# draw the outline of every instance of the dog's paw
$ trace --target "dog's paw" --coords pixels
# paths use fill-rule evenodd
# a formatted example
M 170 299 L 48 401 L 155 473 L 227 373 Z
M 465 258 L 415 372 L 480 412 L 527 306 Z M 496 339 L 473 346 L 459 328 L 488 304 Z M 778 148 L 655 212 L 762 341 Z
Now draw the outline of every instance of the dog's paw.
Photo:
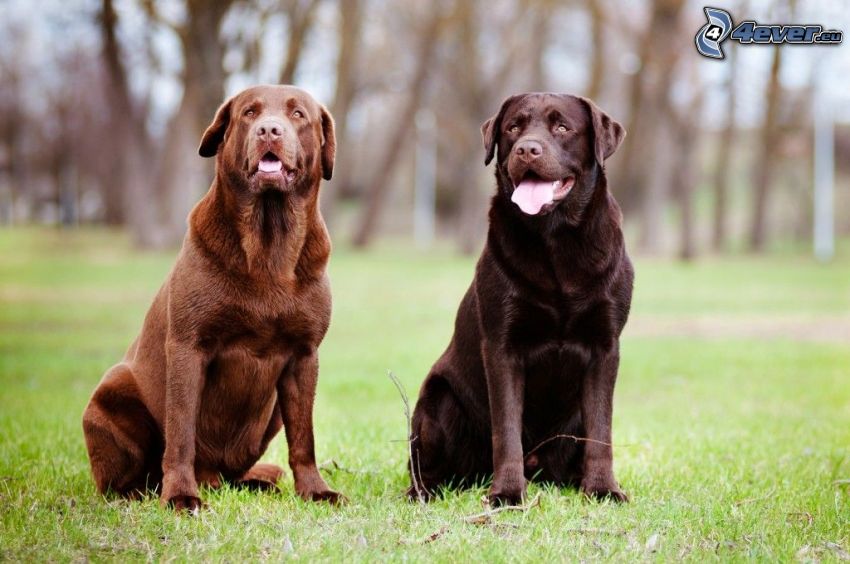
M 585 496 L 592 499 L 601 500 L 608 499 L 620 503 L 627 503 L 629 499 L 626 493 L 622 491 L 614 479 L 604 480 L 590 480 L 586 479 L 581 482 L 580 490 Z
M 180 513 L 187 512 L 194 515 L 205 507 L 199 496 L 197 483 L 193 472 L 185 468 L 180 468 L 165 473 L 162 484 L 162 490 L 160 496 L 160 506 L 171 508 Z
M 494 484 L 489 493 L 488 498 L 491 506 L 521 506 L 525 498 L 526 489 L 524 481 L 520 484 L 516 484 L 509 486 L 498 486 Z
M 168 507 L 179 513 L 187 513 L 191 515 L 197 515 L 199 511 L 205 508 L 206 506 L 200 498 L 192 495 L 176 495 L 166 499 L 161 499 L 161 504 L 166 507 Z
M 521 473 L 507 473 L 500 476 L 494 476 L 494 480 L 488 496 L 491 506 L 514 506 L 521 505 L 525 497 L 526 491 L 526 480 Z
M 344 505 L 348 503 L 348 498 L 344 495 L 338 492 L 328 489 L 327 490 L 323 490 L 311 492 L 306 492 L 300 495 L 302 498 L 308 501 L 321 502 L 326 502 L 332 505 L 339 506 Z
M 491 491 L 488 495 L 490 505 L 494 507 L 505 506 L 521 506 L 525 497 L 522 491 L 509 492 L 501 491 L 496 492 L 491 490 Z

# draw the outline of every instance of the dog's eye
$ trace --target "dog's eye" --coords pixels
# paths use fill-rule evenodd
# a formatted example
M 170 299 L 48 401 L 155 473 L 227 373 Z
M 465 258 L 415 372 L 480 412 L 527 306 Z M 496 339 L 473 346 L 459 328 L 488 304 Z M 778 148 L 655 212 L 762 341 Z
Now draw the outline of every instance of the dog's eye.
M 562 133 L 566 133 L 568 130 L 567 126 L 563 124 L 560 124 L 557 128 L 558 131 Z
M 296 110 L 292 113 L 292 117 L 297 118 L 303 118 L 304 116 L 304 115 L 300 110 Z
M 247 109 L 244 113 L 245 116 L 248 117 L 252 117 L 256 114 L 255 110 L 251 109 Z
M 513 134 L 518 133 L 520 129 L 518 125 L 513 125 L 509 127 L 508 132 Z

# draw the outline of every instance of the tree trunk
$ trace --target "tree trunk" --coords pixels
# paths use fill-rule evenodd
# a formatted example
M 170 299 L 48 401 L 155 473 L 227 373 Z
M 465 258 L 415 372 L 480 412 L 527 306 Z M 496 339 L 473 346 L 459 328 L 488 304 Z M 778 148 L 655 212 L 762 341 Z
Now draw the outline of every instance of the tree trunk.
M 115 167 L 114 184 L 104 187 L 117 199 L 116 193 L 122 195 L 119 200 L 123 202 L 123 218 L 129 226 L 134 243 L 141 247 L 151 247 L 157 244 L 157 233 L 150 180 L 146 167 L 150 157 L 144 153 L 146 144 L 144 140 L 147 135 L 143 121 L 134 107 L 129 89 L 126 70 L 121 59 L 121 52 L 116 33 L 117 17 L 112 0 L 103 0 L 100 16 L 100 23 L 103 45 L 102 53 L 108 81 L 108 96 L 112 113 L 112 139 L 105 146 L 112 154 L 112 161 Z M 112 214 L 118 213 L 113 209 Z
M 351 180 L 351 165 L 352 161 L 346 148 L 351 146 L 348 128 L 348 116 L 358 88 L 358 64 L 361 46 L 360 33 L 363 22 L 361 0 L 342 0 L 339 4 L 339 12 L 340 22 L 338 43 L 339 47 L 336 69 L 336 87 L 331 112 L 335 121 L 338 150 L 332 180 L 324 185 L 321 200 L 322 213 L 331 230 L 335 219 L 336 205 L 339 194 L 346 191 Z
M 773 180 L 777 159 L 776 151 L 778 146 L 779 133 L 778 128 L 778 116 L 781 99 L 781 86 L 779 80 L 783 49 L 777 48 L 772 50 L 773 56 L 769 81 L 766 94 L 766 111 L 764 121 L 760 133 L 760 150 L 759 155 L 754 164 L 753 177 L 754 198 L 749 243 L 750 251 L 759 252 L 764 250 L 766 243 L 768 229 L 766 216 L 768 211 L 769 195 Z
M 678 255 L 681 260 L 689 261 L 695 258 L 697 253 L 696 242 L 696 225 L 693 194 L 700 175 L 697 149 L 700 141 L 699 121 L 704 99 L 704 90 L 699 84 L 699 78 L 694 71 L 689 79 L 695 91 L 692 100 L 683 112 L 677 113 L 668 97 L 668 106 L 670 115 L 674 116 L 675 133 L 674 138 L 677 148 L 672 177 L 673 191 L 678 197 L 680 209 L 680 237 Z
M 644 251 L 655 252 L 660 249 L 663 224 L 661 220 L 665 203 L 671 193 L 670 146 L 671 142 L 669 117 L 663 109 L 671 89 L 676 63 L 683 49 L 680 28 L 683 0 L 653 0 L 651 20 L 639 43 L 641 69 L 632 77 L 627 129 L 633 136 L 630 142 L 624 143 L 622 154 L 618 158 L 617 167 L 612 188 L 626 215 L 639 209 L 641 214 L 641 228 L 638 244 Z
M 683 0 L 653 0 L 651 19 L 639 41 L 638 52 L 641 68 L 630 77 L 627 123 L 626 128 L 632 135 L 631 142 L 624 143 L 621 153 L 617 158 L 617 166 L 613 190 L 625 213 L 633 211 L 643 203 L 651 186 L 652 165 L 658 153 L 654 146 L 659 137 L 659 130 L 665 127 L 664 116 L 659 107 L 667 97 L 670 89 L 675 62 L 680 54 L 681 37 L 679 31 Z
M 78 188 L 76 166 L 68 157 L 62 157 L 59 162 L 57 179 L 58 181 L 58 194 L 59 222 L 62 227 L 69 227 L 74 226 L 79 223 L 77 203 L 78 203 L 77 192 Z
M 7 158 L 8 187 L 7 198 L 0 202 L 0 223 L 8 222 L 9 226 L 15 224 L 15 205 L 17 194 L 21 193 L 27 185 L 27 169 L 22 140 L 22 136 L 25 126 L 23 115 L 18 111 L 11 111 L 11 109 L 20 107 L 20 80 L 18 71 L 13 68 L 4 69 L 4 83 L 10 98 L 10 105 L 3 108 L 2 125 L 2 142 L 6 152 Z
M 460 219 L 457 232 L 459 251 L 465 255 L 474 254 L 485 233 L 482 194 L 478 180 L 480 176 L 478 167 L 471 168 L 468 164 L 480 162 L 481 146 L 478 135 L 479 127 L 486 117 L 486 110 L 482 109 L 484 99 L 478 45 L 479 32 L 478 19 L 479 2 L 458 2 L 457 16 L 457 37 L 459 44 L 459 55 L 454 62 L 458 65 L 454 83 L 459 105 L 464 116 L 466 125 L 457 132 L 458 137 L 457 146 L 450 149 L 451 175 L 451 184 L 459 193 Z M 537 65 L 532 65 L 532 75 L 529 80 L 535 81 L 534 74 L 542 73 L 542 69 L 534 70 Z M 542 49 L 542 42 L 537 45 Z M 541 88 L 538 82 L 535 87 Z
M 504 45 L 506 55 L 499 66 L 487 75 L 482 70 L 482 53 L 479 46 L 488 3 L 469 1 L 457 2 L 451 22 L 458 55 L 445 63 L 449 72 L 446 90 L 440 91 L 441 99 L 437 102 L 446 108 L 442 126 L 452 131 L 444 136 L 453 140 L 449 147 L 444 144 L 440 164 L 445 184 L 453 188 L 458 195 L 458 207 L 456 237 L 459 251 L 467 256 L 479 251 L 487 230 L 487 192 L 492 186 L 491 170 L 469 164 L 481 162 L 483 151 L 479 132 L 481 124 L 498 108 L 510 83 L 516 90 L 546 90 L 548 82 L 543 61 L 549 35 L 549 24 L 553 2 L 549 0 L 537 0 L 526 5 L 517 5 L 517 11 L 506 19 L 513 31 L 521 36 L 534 35 L 531 40 Z M 528 70 L 527 74 L 516 76 L 511 72 L 519 68 Z
M 279 84 L 293 84 L 296 70 L 300 60 L 306 36 L 312 25 L 314 14 L 321 0 L 307 0 L 306 3 L 296 1 L 289 9 L 289 32 L 287 44 L 287 57 L 279 79 Z M 340 0 L 341 10 L 345 10 L 348 0 Z M 355 4 L 359 0 L 354 0 Z
M 549 91 L 544 61 L 545 51 L 549 43 L 551 12 L 551 6 L 549 0 L 539 0 L 534 7 L 532 28 L 535 32 L 530 39 L 529 60 L 530 71 L 528 91 Z
M 726 52 L 728 71 L 728 77 L 726 86 L 728 93 L 726 105 L 727 112 L 726 123 L 719 139 L 718 153 L 714 175 L 714 190 L 715 196 L 713 220 L 712 246 L 715 251 L 722 252 L 727 245 L 728 211 L 727 199 L 731 173 L 731 166 L 735 133 L 735 109 L 737 96 L 735 79 L 737 72 L 738 61 L 737 50 L 733 45 L 729 45 Z
M 218 37 L 221 22 L 233 0 L 210 2 L 202 0 L 188 0 L 186 22 L 177 32 L 181 42 L 184 60 L 183 79 L 184 92 L 181 101 L 168 126 L 162 165 L 159 176 L 160 200 L 167 227 L 166 237 L 169 244 L 177 244 L 186 232 L 186 218 L 194 203 L 207 189 L 211 181 L 214 165 L 212 160 L 202 160 L 196 152 L 203 130 L 212 120 L 219 105 L 223 102 L 225 75 L 222 64 L 224 47 Z
M 605 74 L 605 66 L 606 56 L 604 46 L 605 48 L 606 39 L 604 35 L 604 10 L 600 0 L 587 0 L 586 5 L 591 21 L 592 51 L 591 68 L 591 73 L 586 90 L 586 96 L 591 99 L 595 100 L 601 95 L 602 84 Z
M 627 215 L 636 208 L 641 199 L 643 190 L 643 181 L 635 175 L 640 159 L 645 157 L 640 144 L 634 142 L 635 132 L 641 131 L 641 136 L 645 139 L 643 125 L 646 121 L 649 130 L 651 121 L 646 118 L 644 100 L 646 87 L 644 85 L 643 75 L 641 71 L 633 73 L 628 81 L 627 115 L 624 123 L 626 131 L 631 135 L 630 140 L 623 145 L 619 153 L 610 188 L 616 197 L 623 211 Z M 642 69 L 648 67 L 654 51 L 653 35 L 650 27 L 639 39 L 637 50 Z
M 389 139 L 386 151 L 378 162 L 376 177 L 372 180 L 352 241 L 355 247 L 364 247 L 369 244 L 375 233 L 390 181 L 407 140 L 411 137 L 410 132 L 416 112 L 419 107 L 430 68 L 435 55 L 442 20 L 439 1 L 431 6 L 431 14 L 421 36 L 416 59 L 417 63 L 408 91 L 407 99 L 402 109 L 396 114 L 398 117 Z
M 680 18 L 683 0 L 656 0 L 653 20 L 649 31 L 653 36 L 657 55 L 653 72 L 656 76 L 649 78 L 649 93 L 643 97 L 648 104 L 648 113 L 642 108 L 638 109 L 646 118 L 642 126 L 649 126 L 649 131 L 641 130 L 641 135 L 646 135 L 641 144 L 644 151 L 637 165 L 639 171 L 637 177 L 640 183 L 638 192 L 643 198 L 641 205 L 641 227 L 639 246 L 645 251 L 658 252 L 662 246 L 663 228 L 662 219 L 665 205 L 673 189 L 671 165 L 673 147 L 669 147 L 671 136 L 671 122 L 669 114 L 661 110 L 662 100 L 668 100 L 672 87 L 674 70 L 681 51 L 675 41 L 680 37 Z

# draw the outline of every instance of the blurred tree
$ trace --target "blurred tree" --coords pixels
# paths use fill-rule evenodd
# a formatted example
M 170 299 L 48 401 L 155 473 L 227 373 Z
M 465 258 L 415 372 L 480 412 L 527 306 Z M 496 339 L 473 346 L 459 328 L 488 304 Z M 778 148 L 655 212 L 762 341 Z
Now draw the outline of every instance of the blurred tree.
M 586 0 L 585 6 L 591 21 L 591 30 L 592 46 L 590 76 L 585 94 L 590 99 L 597 100 L 601 94 L 603 81 L 606 73 L 605 32 L 605 14 L 603 5 L 601 0 Z
M 168 125 L 163 148 L 163 158 L 158 180 L 160 211 L 165 220 L 167 240 L 172 243 L 179 241 L 185 232 L 187 215 L 199 195 L 208 187 L 212 174 L 212 162 L 198 159 L 197 148 L 202 133 L 224 98 L 225 72 L 222 63 L 226 47 L 220 37 L 221 22 L 234 0 L 218 0 L 211 2 L 204 0 L 185 0 L 185 19 L 179 23 L 168 19 L 162 15 L 155 0 L 143 0 L 145 11 L 152 21 L 173 30 L 180 42 L 183 58 L 182 80 L 183 92 L 180 102 Z
M 714 187 L 714 199 L 712 245 L 713 249 L 719 252 L 724 250 L 727 244 L 728 213 L 727 206 L 727 199 L 729 186 L 732 175 L 732 156 L 735 143 L 736 123 L 736 105 L 737 101 L 736 82 L 738 63 L 738 54 L 733 42 L 726 45 L 726 55 L 727 79 L 724 86 L 727 93 L 726 107 L 726 122 L 718 140 L 717 159 L 715 164 L 713 181 Z
M 457 55 L 447 62 L 446 74 L 450 77 L 446 84 L 448 97 L 440 99 L 439 108 L 448 108 L 456 128 L 450 139 L 450 146 L 444 148 L 441 160 L 445 163 L 451 188 L 458 192 L 459 204 L 458 245 L 462 254 L 473 254 L 485 229 L 484 198 L 479 188 L 477 167 L 471 167 L 468 163 L 481 163 L 481 145 L 478 130 L 490 111 L 501 101 L 493 99 L 492 90 L 499 88 L 484 76 L 479 49 L 480 32 L 479 27 L 482 18 L 479 1 L 459 1 L 450 22 L 456 35 L 453 39 L 457 45 Z
M 671 192 L 669 171 L 670 139 L 669 117 L 663 109 L 672 87 L 676 62 L 684 51 L 683 46 L 690 36 L 681 30 L 681 15 L 685 0 L 652 0 L 649 25 L 639 31 L 638 54 L 641 66 L 632 76 L 629 89 L 627 131 L 640 134 L 623 145 L 613 189 L 626 215 L 640 208 L 641 228 L 638 245 L 644 251 L 659 252 L 662 242 L 662 216 L 665 204 Z
M 428 6 L 424 23 L 418 32 L 418 43 L 415 59 L 415 64 L 405 100 L 400 110 L 395 113 L 396 119 L 389 127 L 388 141 L 383 153 L 377 160 L 375 176 L 368 184 L 368 190 L 356 224 L 352 242 L 357 247 L 365 247 L 373 238 L 391 179 L 407 141 L 412 137 L 409 132 L 412 128 L 413 120 L 419 107 L 434 59 L 437 45 L 445 21 L 443 3 L 437 0 Z
M 673 139 L 676 149 L 673 159 L 672 180 L 672 193 L 677 198 L 680 210 L 680 235 L 677 255 L 681 260 L 688 261 L 694 259 L 697 253 L 696 236 L 696 220 L 694 206 L 694 197 L 700 174 L 700 165 L 698 148 L 702 138 L 700 134 L 702 110 L 705 98 L 705 92 L 700 83 L 700 78 L 693 63 L 688 63 L 685 70 L 686 80 L 690 87 L 690 101 L 681 108 L 677 110 L 668 92 L 666 111 L 672 117 Z
M 6 182 L 7 194 L 0 192 L 0 223 L 15 222 L 15 208 L 17 197 L 24 189 L 27 183 L 27 160 L 24 155 L 24 135 L 27 122 L 25 107 L 22 101 L 22 81 L 19 57 L 15 54 L 15 50 L 10 48 L 0 52 L 0 73 L 3 77 L 0 87 L 0 143 L 2 147 L 2 167 Z M 20 30 L 7 28 L 5 32 L 9 34 L 9 46 L 18 44 Z
M 442 75 L 442 86 L 435 104 L 446 117 L 442 122 L 443 128 L 451 128 L 451 135 L 445 136 L 440 159 L 441 166 L 446 170 L 445 183 L 458 194 L 457 244 L 462 254 L 472 254 L 478 251 L 487 229 L 487 196 L 492 193 L 493 182 L 491 172 L 469 164 L 482 162 L 482 144 L 480 129 L 483 122 L 498 110 L 504 98 L 511 94 L 526 91 L 545 91 L 549 89 L 544 62 L 554 4 L 549 0 L 530 0 L 514 4 L 502 12 L 491 13 L 488 3 L 459 1 L 450 21 L 454 34 L 454 51 L 459 55 L 447 59 Z M 499 39 L 500 57 L 496 65 L 485 65 L 488 49 L 482 46 L 485 35 Z
M 97 59 L 93 59 L 85 49 L 73 44 L 67 52 L 57 54 L 53 70 L 54 76 L 60 78 L 53 88 L 45 88 L 44 97 L 51 120 L 36 132 L 37 144 L 32 158 L 41 163 L 41 171 L 46 174 L 51 190 L 51 194 L 45 194 L 45 202 L 58 212 L 56 219 L 61 226 L 66 227 L 78 224 L 80 219 L 80 195 L 84 176 L 86 184 L 91 184 L 95 179 L 97 166 L 92 166 L 93 157 L 104 149 L 92 145 L 93 138 L 99 138 L 102 144 L 104 125 L 92 112 L 93 106 L 90 101 L 97 103 L 102 85 L 98 75 L 100 70 Z M 127 193 L 121 185 L 115 186 L 113 178 L 109 178 L 103 192 Z
M 330 109 L 335 121 L 337 140 L 337 146 L 343 149 L 338 152 L 333 179 L 325 185 L 321 199 L 322 213 L 328 224 L 332 225 L 335 219 L 336 205 L 339 194 L 347 191 L 351 182 L 352 154 L 344 148 L 351 146 L 352 141 L 349 134 L 349 115 L 360 87 L 359 78 L 360 59 L 362 44 L 361 34 L 363 18 L 362 0 L 340 0 L 339 5 L 338 45 L 335 93 Z
M 545 61 L 546 51 L 551 41 L 550 32 L 550 22 L 552 18 L 554 9 L 557 3 L 551 0 L 527 0 L 525 8 L 525 12 L 529 14 L 528 18 L 531 26 L 530 40 L 528 46 L 527 60 L 530 71 L 528 77 L 528 84 L 523 89 L 529 91 L 547 91 L 548 80 L 546 76 Z
M 751 223 L 749 237 L 749 246 L 752 251 L 760 252 L 765 249 L 767 234 L 767 216 L 770 193 L 776 169 L 778 165 L 777 150 L 780 142 L 779 119 L 779 110 L 782 94 L 780 80 L 780 73 L 783 49 L 772 49 L 772 60 L 768 84 L 765 95 L 766 101 L 765 116 L 759 134 L 759 151 L 756 159 L 753 164 L 752 176 L 753 188 L 753 203 Z
M 312 25 L 316 10 L 322 0 L 283 0 L 281 6 L 287 14 L 289 23 L 286 58 L 279 80 L 279 84 L 293 84 L 297 67 L 300 61 L 305 40 Z M 348 0 L 340 0 L 340 10 L 344 10 Z M 359 0 L 354 0 L 353 4 L 357 4 Z
M 134 241 L 140 247 L 154 246 L 160 243 L 156 229 L 151 183 L 146 174 L 152 159 L 147 150 L 147 133 L 144 122 L 144 117 L 133 102 L 117 34 L 118 18 L 112 0 L 102 0 L 101 11 L 99 16 L 102 41 L 102 56 L 106 70 L 108 110 L 110 114 L 110 142 L 103 144 L 103 150 L 109 153 L 112 166 L 111 183 L 104 188 L 107 219 L 113 222 L 125 221 L 129 227 Z
M 75 147 L 72 141 L 72 125 L 73 100 L 65 97 L 51 99 L 50 104 L 54 123 L 51 131 L 42 133 L 47 137 L 40 144 L 45 157 L 44 161 L 54 190 L 53 199 L 59 212 L 58 221 L 60 226 L 70 226 L 77 222 L 77 189 L 75 159 L 74 151 Z

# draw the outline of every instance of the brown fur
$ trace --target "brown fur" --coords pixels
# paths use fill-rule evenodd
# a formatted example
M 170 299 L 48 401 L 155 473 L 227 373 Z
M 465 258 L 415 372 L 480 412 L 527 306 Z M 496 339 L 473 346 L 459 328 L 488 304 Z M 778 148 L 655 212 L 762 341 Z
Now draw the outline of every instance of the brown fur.
M 472 283 L 457 312 L 453 339 L 424 382 L 413 416 L 411 474 L 417 483 L 408 492 L 416 496 L 418 484 L 430 496 L 442 485 L 465 484 L 494 475 L 490 494 L 494 503 L 519 503 L 526 492 L 526 479 L 535 478 L 562 485 L 577 484 L 585 494 L 627 500 L 613 476 L 611 432 L 614 387 L 619 359 L 619 336 L 628 316 L 634 272 L 624 248 L 619 207 L 608 190 L 603 164 L 622 141 L 624 130 L 588 100 L 567 95 L 535 93 L 509 97 L 496 115 L 482 126 L 487 164 L 498 153 L 496 172 L 498 190 L 491 203 L 489 234 Z M 515 186 L 530 174 L 548 182 L 575 177 L 573 189 L 538 215 L 526 215 L 510 200 Z M 563 435 L 590 439 L 580 443 Z M 532 145 L 539 156 L 529 157 Z
M 312 412 L 318 372 L 318 347 L 328 328 L 331 312 L 331 292 L 326 270 L 331 244 L 318 205 L 319 182 L 332 176 L 335 148 L 333 121 L 327 110 L 302 90 L 287 86 L 259 86 L 244 91 L 225 102 L 202 138 L 199 154 L 216 158 L 216 176 L 210 189 L 189 215 L 189 229 L 175 265 L 154 300 L 138 336 L 121 362 L 106 372 L 84 413 L 83 426 L 93 474 L 98 490 L 133 497 L 149 489 L 159 490 L 161 502 L 179 509 L 200 507 L 198 484 L 217 486 L 224 480 L 251 486 L 274 486 L 284 472 L 279 466 L 256 463 L 279 430 L 285 428 L 296 492 L 305 499 L 338 501 L 343 498 L 327 486 L 315 464 Z M 283 163 L 281 173 L 256 173 L 260 159 L 270 151 Z

